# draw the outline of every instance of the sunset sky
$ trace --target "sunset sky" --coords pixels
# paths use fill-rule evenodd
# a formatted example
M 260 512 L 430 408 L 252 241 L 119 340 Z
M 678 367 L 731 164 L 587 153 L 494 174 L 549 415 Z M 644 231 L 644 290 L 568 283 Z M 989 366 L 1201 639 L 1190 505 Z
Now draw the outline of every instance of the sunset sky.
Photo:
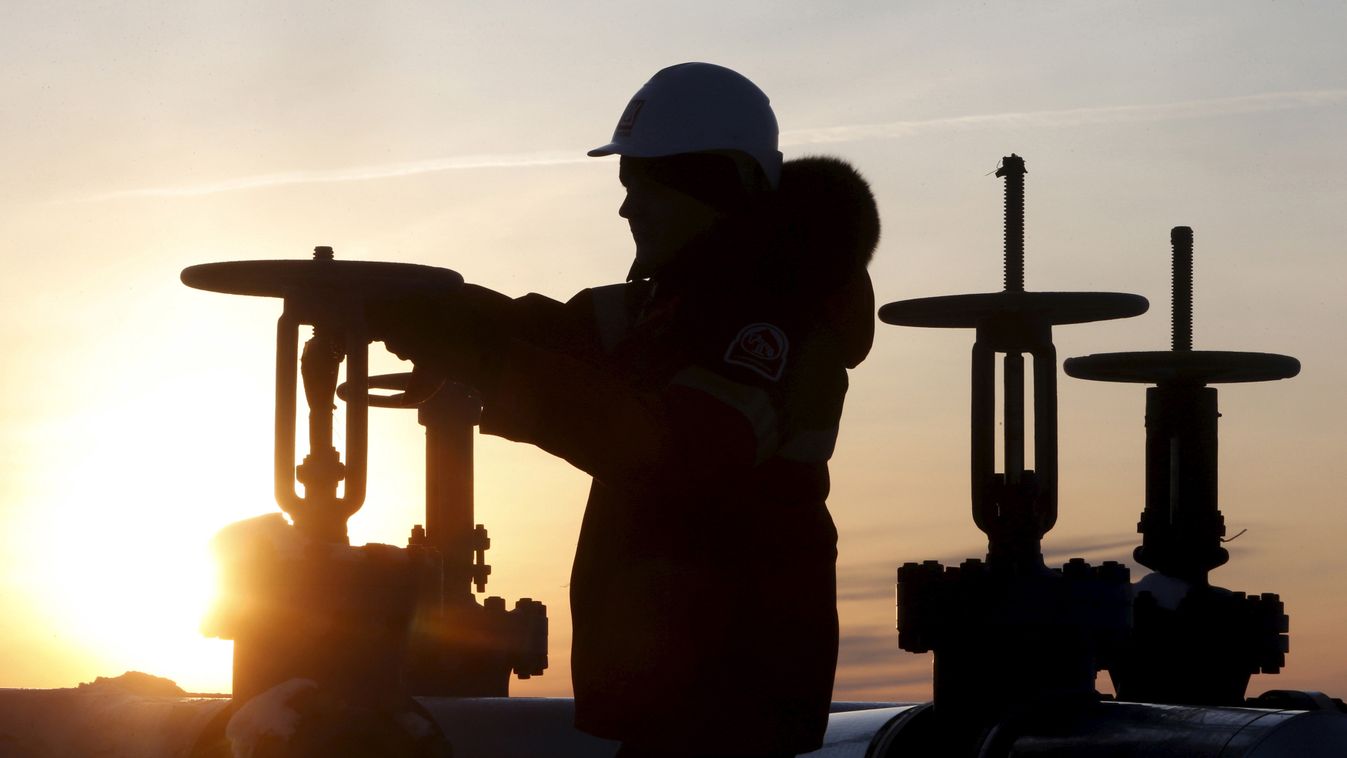
M 230 646 L 195 631 L 213 587 L 206 541 L 228 522 L 277 510 L 271 494 L 272 363 L 279 302 L 198 292 L 178 283 L 180 269 L 204 261 L 307 257 L 313 245 L 333 245 L 339 258 L 436 264 L 514 296 L 533 291 L 564 299 L 585 286 L 621 281 L 632 255 L 613 159 L 586 159 L 584 150 L 607 141 L 628 97 L 658 68 L 688 60 L 714 61 L 745 73 L 773 98 L 787 158 L 825 153 L 848 159 L 872 182 L 885 228 L 871 271 L 880 301 L 1000 289 L 1001 183 L 990 175 L 1001 156 L 1018 152 L 1027 162 L 1028 289 L 1129 291 L 1151 298 L 1151 313 L 1135 319 L 1058 329 L 1058 356 L 1168 347 L 1169 227 L 1192 225 L 1196 240 L 1196 348 L 1281 352 L 1301 359 L 1302 375 L 1290 381 L 1222 388 L 1221 491 L 1233 558 L 1212 580 L 1233 590 L 1280 592 L 1291 614 L 1291 652 L 1282 677 L 1256 677 L 1250 689 L 1307 688 L 1347 695 L 1347 507 L 1347 255 L 1347 5 L 1336 2 L 701 2 L 468 3 L 11 2 L 0 17 L 0 242 L 0 308 L 0 687 L 57 687 L 142 669 L 199 692 L 228 690 Z M 854 373 L 834 466 L 831 508 L 840 531 L 839 587 L 843 637 L 838 699 L 928 698 L 930 658 L 898 652 L 893 623 L 893 569 L 903 561 L 981 556 L 986 543 L 970 520 L 967 473 L 969 332 L 880 328 L 871 358 Z M 478 517 L 492 532 L 490 594 L 545 601 L 552 621 L 551 670 L 513 689 L 524 695 L 569 695 L 567 581 L 588 478 L 535 449 L 488 438 L 478 444 Z M 1061 517 L 1044 544 L 1048 561 L 1130 559 L 1143 492 L 1143 388 L 1060 378 Z M 372 411 L 369 499 L 351 523 L 353 542 L 403 543 L 422 506 L 422 433 L 411 412 Z M 375 371 L 400 370 L 395 357 L 377 354 Z

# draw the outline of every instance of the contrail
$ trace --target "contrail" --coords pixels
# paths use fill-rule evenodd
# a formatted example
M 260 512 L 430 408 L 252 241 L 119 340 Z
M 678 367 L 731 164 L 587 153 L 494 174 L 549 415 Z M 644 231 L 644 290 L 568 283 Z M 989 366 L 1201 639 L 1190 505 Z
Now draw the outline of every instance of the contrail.
M 581 150 L 571 151 L 548 151 L 513 154 L 484 154 L 327 170 L 291 171 L 256 175 L 197 185 L 170 187 L 146 188 L 113 192 L 91 198 L 96 200 L 161 197 L 185 197 L 302 184 L 347 182 L 400 177 L 447 171 L 467 169 L 546 166 L 580 163 L 589 160 Z
M 782 146 L 805 146 L 873 139 L 900 138 L 938 131 L 1004 128 L 1064 128 L 1099 124 L 1151 122 L 1194 119 L 1316 107 L 1347 102 L 1347 89 L 1262 94 L 1153 105 L 1128 105 L 977 115 L 796 130 L 781 133 Z
M 871 139 L 894 139 L 941 131 L 1010 128 L 1066 128 L 1099 124 L 1153 122 L 1206 118 L 1328 106 L 1347 101 L 1347 88 L 1262 94 L 1164 104 L 1111 106 L 961 116 L 792 130 L 781 133 L 782 147 L 813 146 Z M 555 166 L 588 162 L 582 149 L 521 153 L 483 154 L 327 170 L 302 170 L 256 175 L 203 184 L 126 190 L 95 196 L 90 200 L 187 197 L 304 184 L 364 181 L 467 169 Z

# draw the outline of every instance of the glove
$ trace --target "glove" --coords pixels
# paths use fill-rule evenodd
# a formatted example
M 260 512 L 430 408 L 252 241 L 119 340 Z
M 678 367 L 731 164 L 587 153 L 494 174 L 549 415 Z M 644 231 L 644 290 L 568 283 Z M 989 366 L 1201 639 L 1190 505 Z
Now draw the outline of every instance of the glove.
M 382 340 L 388 349 L 400 358 L 415 363 L 417 371 L 479 388 L 495 363 L 499 347 L 507 337 L 509 298 L 484 288 L 468 285 L 455 293 L 434 295 L 419 294 L 367 302 L 365 310 L 369 334 L 372 340 Z
M 443 296 L 410 295 L 401 297 L 367 301 L 365 308 L 365 316 L 368 333 L 371 341 L 384 341 L 389 350 L 402 359 L 417 362 L 428 361 L 441 350 L 439 344 L 446 322 L 447 297 Z

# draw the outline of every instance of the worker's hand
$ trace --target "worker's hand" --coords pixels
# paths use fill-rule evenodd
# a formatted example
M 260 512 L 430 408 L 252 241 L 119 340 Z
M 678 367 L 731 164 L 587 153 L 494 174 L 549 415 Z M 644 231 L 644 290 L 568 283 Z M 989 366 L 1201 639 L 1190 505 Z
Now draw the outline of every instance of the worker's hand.
M 366 320 L 371 339 L 384 341 L 387 348 L 401 359 L 413 361 L 419 373 L 429 374 L 479 387 L 486 366 L 508 332 L 508 304 L 512 302 L 509 298 L 484 288 L 468 285 L 449 295 L 411 296 L 369 302 L 366 306 Z
M 389 350 L 402 359 L 417 362 L 430 360 L 441 349 L 448 318 L 447 298 L 443 296 L 409 295 L 400 297 L 367 301 L 365 308 L 365 318 L 369 337 L 373 341 L 384 341 Z

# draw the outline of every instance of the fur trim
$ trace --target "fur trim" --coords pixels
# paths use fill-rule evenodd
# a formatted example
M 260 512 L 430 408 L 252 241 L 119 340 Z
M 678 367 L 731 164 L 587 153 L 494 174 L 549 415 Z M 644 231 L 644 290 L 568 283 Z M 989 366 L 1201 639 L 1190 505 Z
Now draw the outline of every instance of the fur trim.
M 874 197 L 866 180 L 847 162 L 834 157 L 814 156 L 789 161 L 784 164 L 776 203 L 787 246 L 792 249 L 797 276 L 830 288 L 848 280 L 869 263 L 880 239 L 880 220 Z
M 880 220 L 874 197 L 866 180 L 848 163 L 833 157 L 808 157 L 787 162 L 783 167 L 781 185 L 776 202 L 782 249 L 787 259 L 782 273 L 791 280 L 782 284 L 816 303 L 825 322 L 831 326 L 836 338 L 834 343 L 850 369 L 856 367 L 870 351 L 874 334 L 874 293 L 866 270 L 880 239 Z

